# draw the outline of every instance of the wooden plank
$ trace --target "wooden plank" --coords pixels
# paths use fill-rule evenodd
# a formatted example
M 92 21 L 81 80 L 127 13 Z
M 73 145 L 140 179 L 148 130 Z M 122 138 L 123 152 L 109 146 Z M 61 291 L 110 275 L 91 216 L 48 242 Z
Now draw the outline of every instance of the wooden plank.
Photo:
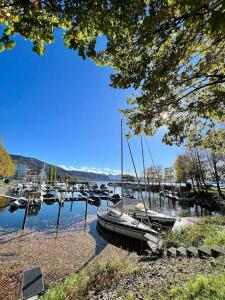
M 36 267 L 36 268 L 31 269 L 23 272 L 22 291 L 22 293 L 23 299 L 27 299 L 39 294 L 43 292 L 44 290 L 43 276 L 42 275 L 41 269 L 40 267 Z
M 145 238 L 156 244 L 159 244 L 157 243 L 161 240 L 160 239 L 148 233 L 147 232 L 144 236 Z
M 157 245 L 154 243 L 150 241 L 147 241 L 147 243 L 149 247 L 153 253 L 157 253 Z

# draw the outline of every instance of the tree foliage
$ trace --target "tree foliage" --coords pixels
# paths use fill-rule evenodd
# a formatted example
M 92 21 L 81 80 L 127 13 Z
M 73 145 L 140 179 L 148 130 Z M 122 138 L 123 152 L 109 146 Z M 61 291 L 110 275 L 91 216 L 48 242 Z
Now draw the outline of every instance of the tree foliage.
M 15 172 L 15 166 L 10 156 L 7 152 L 5 148 L 3 146 L 1 142 L 0 143 L 0 176 L 13 176 Z
M 111 85 L 116 88 L 127 88 L 131 87 L 136 91 L 128 100 L 130 107 L 123 111 L 128 118 L 129 125 L 133 128 L 135 133 L 143 132 L 149 135 L 154 134 L 161 126 L 166 125 L 168 130 L 164 136 L 164 142 L 171 144 L 180 144 L 187 140 L 193 146 L 210 147 L 216 149 L 224 148 L 225 133 L 223 123 L 225 119 L 225 106 L 224 102 L 225 92 L 224 56 L 225 50 L 225 2 L 221 0 L 198 0 L 123 0 L 82 1 L 36 0 L 32 1 L 12 0 L 0 0 L 0 21 L 3 31 L 0 41 L 0 51 L 12 48 L 15 44 L 14 36 L 18 33 L 24 37 L 33 41 L 33 50 L 42 55 L 46 45 L 54 41 L 54 29 L 59 28 L 64 30 L 63 38 L 66 46 L 73 50 L 77 50 L 79 55 L 84 58 L 88 56 L 100 65 L 112 66 L 115 71 L 111 76 Z M 99 36 L 105 36 L 107 40 L 106 48 L 97 52 L 96 41 Z
M 123 180 L 126 181 L 131 181 L 131 182 L 135 181 L 135 176 L 134 176 L 130 174 L 124 174 L 123 176 Z
M 211 149 L 190 148 L 183 154 L 178 156 L 174 164 L 175 174 L 176 180 L 179 182 L 186 182 L 187 180 L 191 180 L 193 188 L 197 187 L 198 192 L 207 192 L 208 188 L 208 184 L 215 183 L 219 196 L 224 197 L 220 186 L 225 177 L 225 159 L 224 154 L 222 155 L 215 154 Z
M 48 179 L 51 183 L 52 182 L 57 180 L 57 167 L 53 165 L 50 165 L 49 171 L 48 174 Z
M 177 182 L 186 182 L 187 178 L 186 162 L 187 160 L 185 156 L 183 155 L 178 155 L 178 156 L 174 164 L 175 175 Z

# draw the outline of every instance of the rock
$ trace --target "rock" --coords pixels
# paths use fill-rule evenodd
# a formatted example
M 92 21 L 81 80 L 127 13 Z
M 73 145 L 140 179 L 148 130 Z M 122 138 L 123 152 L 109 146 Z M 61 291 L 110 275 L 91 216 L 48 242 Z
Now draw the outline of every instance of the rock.
M 212 249 L 211 247 L 211 252 L 212 256 L 216 258 L 217 257 L 225 254 L 223 250 L 219 247 L 213 247 Z
M 167 248 L 167 256 L 169 257 L 173 256 L 176 256 L 176 248 L 172 247 L 171 246 L 168 250 Z
M 207 248 L 203 247 L 199 247 L 198 250 L 198 254 L 200 258 L 207 257 L 211 257 L 212 256 L 211 252 L 212 251 Z
M 187 256 L 190 258 L 191 257 L 196 257 L 198 254 L 198 249 L 195 247 L 192 246 L 186 249 Z
M 180 247 L 176 249 L 176 255 L 179 256 L 187 256 L 186 248 L 182 247 Z

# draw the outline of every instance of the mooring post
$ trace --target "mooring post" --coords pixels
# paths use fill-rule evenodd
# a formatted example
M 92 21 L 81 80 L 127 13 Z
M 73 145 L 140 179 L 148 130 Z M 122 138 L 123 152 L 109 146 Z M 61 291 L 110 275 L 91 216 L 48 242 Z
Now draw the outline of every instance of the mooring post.
M 60 198 L 59 203 L 58 215 L 57 220 L 57 227 L 56 225 L 57 229 L 58 229 L 60 221 L 61 209 L 61 205 L 62 207 L 61 203 L 62 205 L 61 200 Z
M 86 225 L 87 221 L 87 210 L 88 200 L 86 197 L 86 201 L 85 214 L 85 228 L 87 224 Z
M 26 221 L 28 213 L 29 207 L 30 195 L 28 192 L 28 200 L 27 205 L 25 209 L 24 217 L 22 226 L 22 230 L 24 230 L 26 223 Z
M 70 213 L 71 212 L 72 212 L 73 205 L 73 201 L 71 201 Z

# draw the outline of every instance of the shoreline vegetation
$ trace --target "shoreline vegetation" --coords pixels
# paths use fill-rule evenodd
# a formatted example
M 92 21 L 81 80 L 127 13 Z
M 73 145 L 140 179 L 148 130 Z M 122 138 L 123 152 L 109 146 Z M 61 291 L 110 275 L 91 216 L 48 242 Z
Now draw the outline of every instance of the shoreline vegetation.
M 169 299 L 213 299 L 221 300 L 225 298 L 225 289 L 224 284 L 225 276 L 225 272 L 224 268 L 225 260 L 224 256 L 215 259 L 213 258 L 205 259 L 204 262 L 198 258 L 187 258 L 183 257 L 173 258 L 164 257 L 154 261 L 142 261 L 142 257 L 138 257 L 136 254 L 132 253 L 124 258 L 118 257 L 101 262 L 91 263 L 78 273 L 68 276 L 62 283 L 53 284 L 41 298 L 41 300 L 52 300 L 75 299 L 81 300 L 88 299 L 106 299 L 133 300 L 137 299 L 152 300 L 160 299 L 164 300 Z M 169 233 L 166 237 L 166 246 L 206 246 L 208 247 L 219 246 L 225 250 L 225 217 L 206 217 L 201 219 L 200 224 L 189 225 L 177 231 Z

